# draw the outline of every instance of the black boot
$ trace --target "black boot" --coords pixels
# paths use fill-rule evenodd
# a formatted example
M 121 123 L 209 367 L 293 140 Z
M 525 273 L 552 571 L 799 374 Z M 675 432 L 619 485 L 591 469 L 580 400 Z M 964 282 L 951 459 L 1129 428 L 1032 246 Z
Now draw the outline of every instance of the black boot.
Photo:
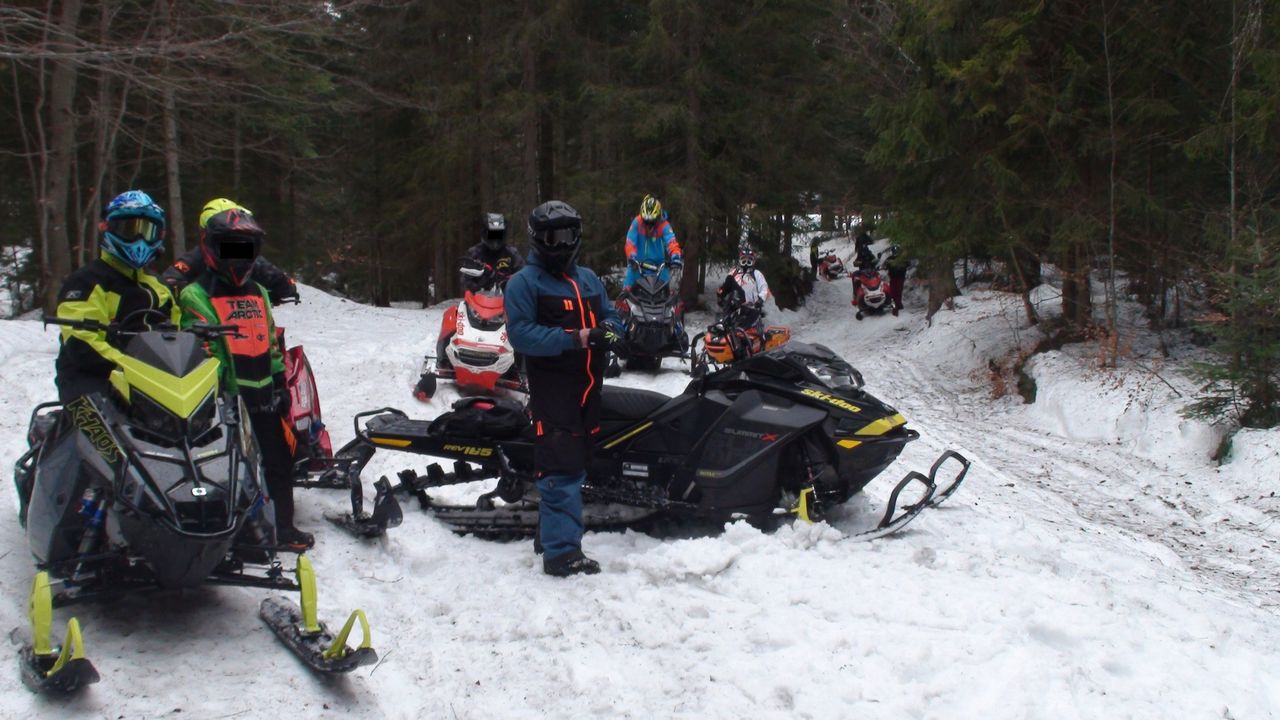
M 578 574 L 597 574 L 602 571 L 598 562 L 585 556 L 579 548 L 552 558 L 543 558 L 544 573 L 558 577 L 566 577 Z

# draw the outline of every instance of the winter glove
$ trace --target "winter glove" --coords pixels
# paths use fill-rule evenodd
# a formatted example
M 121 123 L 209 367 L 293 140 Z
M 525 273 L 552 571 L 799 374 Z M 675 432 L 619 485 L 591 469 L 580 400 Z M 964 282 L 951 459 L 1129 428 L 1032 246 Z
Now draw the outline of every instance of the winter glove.
M 683 260 L 681 254 L 673 254 L 670 258 L 669 264 L 671 268 L 683 268 Z
M 610 350 L 621 341 L 621 336 L 608 325 L 588 329 L 582 329 L 578 331 L 578 338 L 579 346 L 595 350 Z
M 284 374 L 277 374 L 273 376 L 272 409 L 278 414 L 283 417 L 287 417 L 291 414 L 292 400 L 285 378 Z

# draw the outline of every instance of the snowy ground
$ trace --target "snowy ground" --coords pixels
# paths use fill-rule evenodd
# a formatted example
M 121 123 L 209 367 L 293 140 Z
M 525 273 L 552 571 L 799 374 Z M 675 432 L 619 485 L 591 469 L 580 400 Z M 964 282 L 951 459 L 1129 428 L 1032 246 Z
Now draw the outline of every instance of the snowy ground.
M 1097 372 L 1086 347 L 1038 356 L 1030 366 L 1040 388 L 1036 404 L 992 398 L 986 363 L 1034 340 L 1015 297 L 978 290 L 925 326 L 919 297 L 902 316 L 853 321 L 847 282 L 824 283 L 801 311 L 770 313 L 800 340 L 825 342 L 862 370 L 873 393 L 898 407 L 923 436 L 833 524 L 789 526 L 769 535 L 737 524 L 716 538 L 661 540 L 634 533 L 590 534 L 584 545 L 606 568 L 602 575 L 561 580 L 544 577 L 528 543 L 500 544 L 452 535 L 407 502 L 405 523 L 379 542 L 356 542 L 327 528 L 320 514 L 347 506 L 345 492 L 299 491 L 300 524 L 320 534 L 313 558 L 321 582 L 320 615 L 335 623 L 356 605 L 368 611 L 382 663 L 332 682 L 312 676 L 285 652 L 255 617 L 261 591 L 219 587 L 75 609 L 103 681 L 69 702 L 33 697 L 18 682 L 17 672 L 0 673 L 0 717 L 50 713 L 107 718 L 357 717 L 368 718 L 610 717 L 1009 718 L 1264 718 L 1280 712 L 1280 562 L 1276 558 L 1280 432 L 1238 435 L 1228 464 L 1210 462 L 1220 434 L 1176 414 L 1191 385 L 1171 368 Z M 427 406 L 408 397 L 422 354 L 432 347 L 442 309 L 374 309 L 303 289 L 304 305 L 280 309 L 277 319 L 309 352 L 336 444 L 351 438 L 350 415 L 389 404 L 431 418 L 452 401 L 448 390 Z M 51 396 L 56 334 L 34 322 L 0 321 L 0 464 L 8 468 L 21 452 L 29 407 Z M 864 544 L 846 536 L 880 506 L 891 481 L 950 447 L 975 460 L 968 482 L 948 506 L 926 513 L 900 535 Z M 0 494 L 0 625 L 22 635 L 32 566 L 11 492 Z M 687 379 L 669 359 L 660 375 L 625 374 L 617 382 L 676 394 Z M 374 458 L 365 480 L 420 462 L 390 453 Z

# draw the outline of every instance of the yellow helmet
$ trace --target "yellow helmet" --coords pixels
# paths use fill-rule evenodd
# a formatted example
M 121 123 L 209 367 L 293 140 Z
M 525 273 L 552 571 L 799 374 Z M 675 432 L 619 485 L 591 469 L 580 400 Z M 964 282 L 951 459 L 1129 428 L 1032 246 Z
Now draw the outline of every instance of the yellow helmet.
M 643 220 L 647 222 L 653 222 L 659 219 L 663 210 L 659 200 L 651 195 L 646 195 L 642 201 L 640 211 L 640 215 Z
M 199 217 L 199 229 L 205 229 L 210 218 L 215 215 L 227 210 L 236 209 L 252 215 L 248 209 L 229 199 L 223 198 L 217 198 L 207 202 L 203 208 Z

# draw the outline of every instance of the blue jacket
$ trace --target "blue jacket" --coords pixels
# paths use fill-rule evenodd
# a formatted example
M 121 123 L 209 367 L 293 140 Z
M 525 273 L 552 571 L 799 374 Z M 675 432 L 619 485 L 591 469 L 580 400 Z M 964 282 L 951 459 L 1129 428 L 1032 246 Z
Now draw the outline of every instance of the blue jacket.
M 682 251 L 665 213 L 654 223 L 646 223 L 638 214 L 633 220 L 627 233 L 624 250 L 627 259 L 656 265 L 666 262 L 671 258 L 682 257 Z M 629 287 L 635 282 L 639 275 L 629 261 L 623 286 Z M 664 283 L 668 277 L 668 273 L 665 269 L 660 276 Z
M 508 281 L 504 297 L 508 336 L 515 350 L 524 355 L 530 394 L 529 406 L 535 420 L 578 432 L 591 432 L 595 427 L 606 360 L 605 353 L 578 347 L 575 336 L 580 328 L 592 328 L 605 323 L 621 333 L 621 322 L 613 305 L 608 300 L 603 284 L 592 270 L 575 264 L 559 275 L 549 274 L 536 251 L 531 251 L 526 265 Z

